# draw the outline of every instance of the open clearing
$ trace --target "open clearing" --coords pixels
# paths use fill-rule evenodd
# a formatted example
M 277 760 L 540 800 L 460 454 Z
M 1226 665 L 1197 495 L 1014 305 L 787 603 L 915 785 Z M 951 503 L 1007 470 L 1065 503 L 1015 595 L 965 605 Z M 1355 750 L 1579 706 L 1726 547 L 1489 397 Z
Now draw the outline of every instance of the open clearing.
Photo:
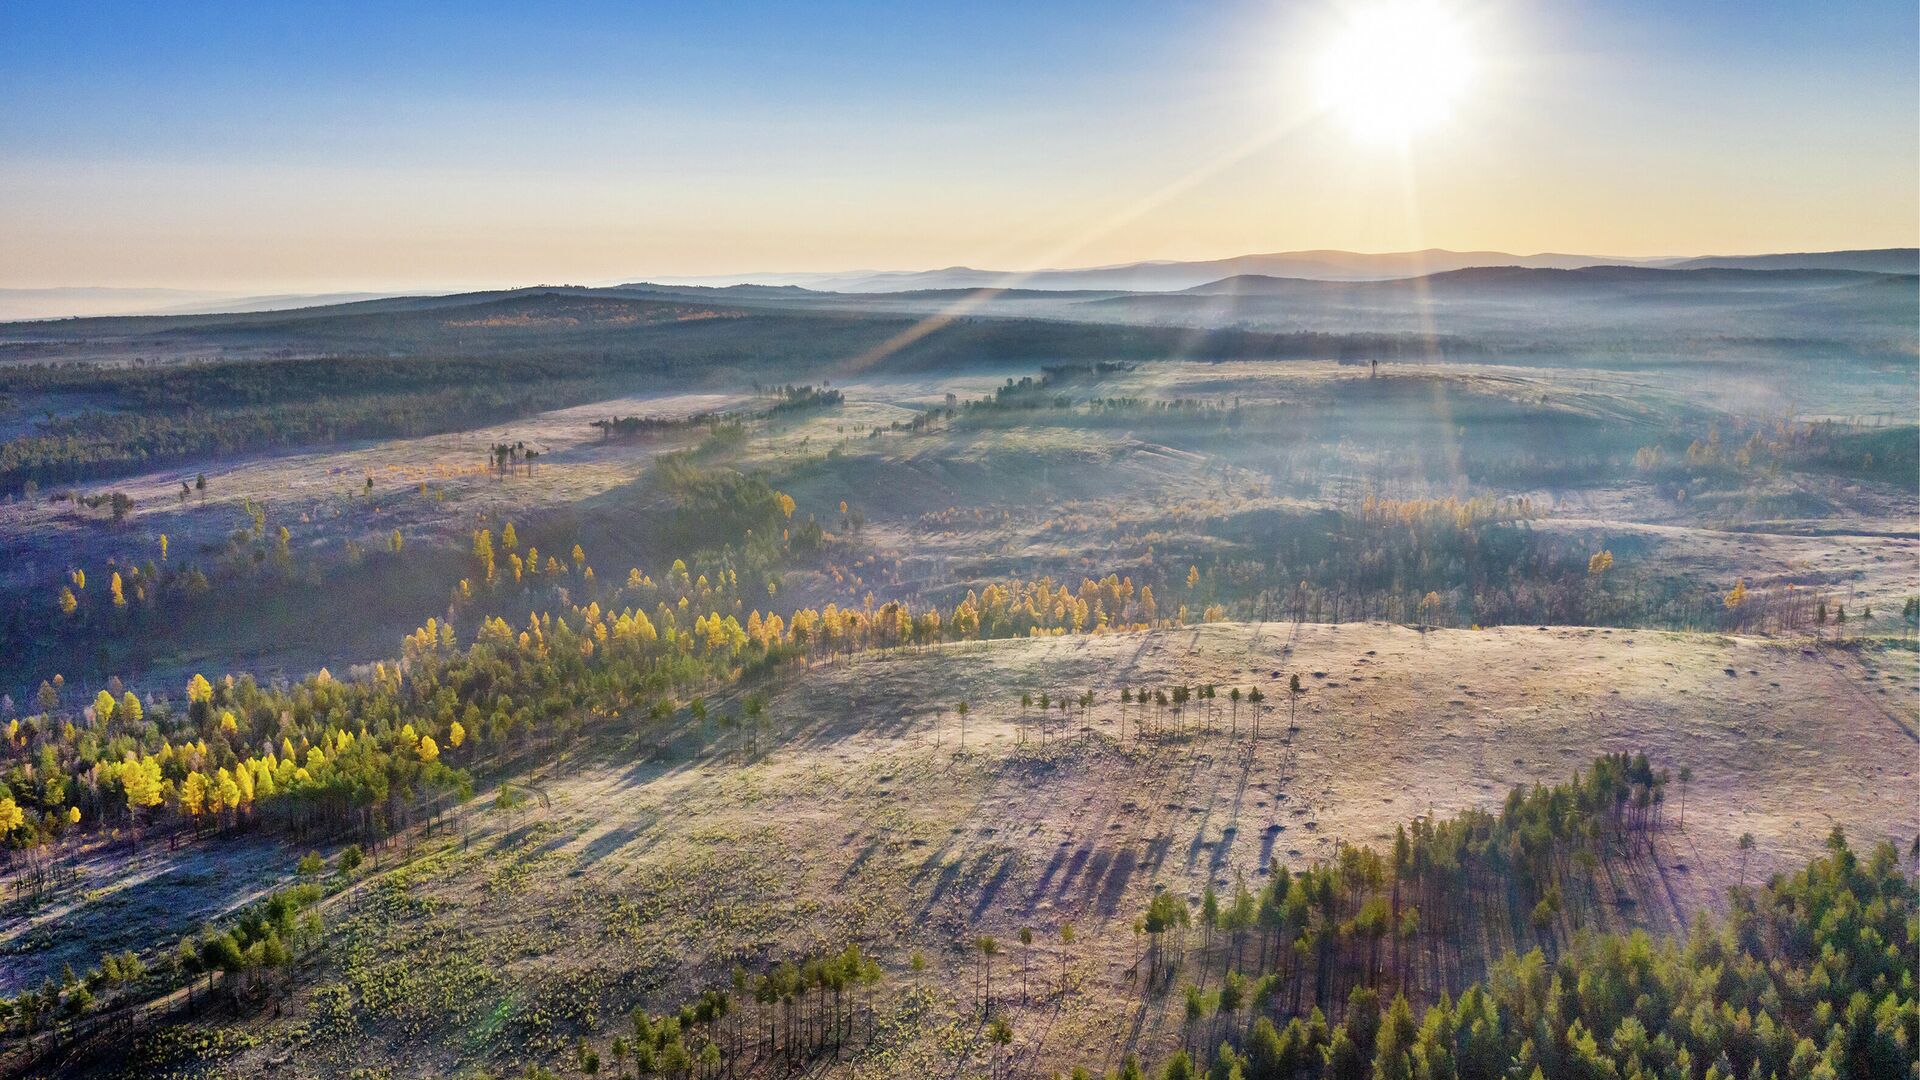
M 858 378 L 842 383 L 843 405 L 763 421 L 714 460 L 767 477 L 830 525 L 842 500 L 865 518 L 862 540 L 890 567 L 848 594 L 811 568 L 795 568 L 783 595 L 799 603 L 940 595 L 997 577 L 1153 576 L 1155 552 L 1200 561 L 1224 549 L 1217 525 L 1260 513 L 1353 512 L 1368 494 L 1405 499 L 1489 496 L 1530 500 L 1535 528 L 1618 553 L 1621 570 L 1716 588 L 1816 587 L 1847 607 L 1857 633 L 1889 633 L 1904 597 L 1920 592 L 1920 496 L 1892 485 L 1804 472 L 1753 476 L 1737 489 L 1676 499 L 1633 471 L 1582 467 L 1552 484 L 1510 465 L 1567 452 L 1566 424 L 1628 456 L 1685 417 L 1705 428 L 1719 419 L 1714 388 L 1650 372 L 1465 364 L 1387 364 L 1377 380 L 1363 366 L 1311 361 L 1140 364 L 1063 385 L 1071 400 L 1229 403 L 1270 419 L 1247 435 L 1166 413 L 1098 423 L 1082 410 L 1034 409 L 897 431 L 928 407 L 992 397 L 1004 374 Z M 461 575 L 470 532 L 511 521 L 549 550 L 581 541 L 603 572 L 680 556 L 655 542 L 663 499 L 652 468 L 662 453 L 697 445 L 702 427 L 642 440 L 603 440 L 591 421 L 619 415 L 674 417 L 759 407 L 747 393 L 695 392 L 616 398 L 462 432 L 226 461 L 129 477 L 110 485 L 135 500 L 128 522 L 43 497 L 0 502 L 0 531 L 15 543 L 0 579 L 36 625 L 74 566 L 102 577 L 109 560 L 136 565 L 155 558 L 161 533 L 171 537 L 174 563 L 240 563 L 230 551 L 261 511 L 267 536 L 285 525 L 295 562 L 344 598 L 348 542 L 382 553 L 397 530 L 420 563 L 406 596 L 355 596 L 342 612 L 309 612 L 291 629 L 241 611 L 226 634 L 206 619 L 172 637 L 173 648 L 118 664 L 74 650 L 9 670 L 17 700 L 55 669 L 85 683 L 112 675 L 171 687 L 197 667 L 243 668 L 268 677 L 375 660 L 444 599 Z M 532 466 L 491 469 L 489 450 L 518 442 L 541 452 Z M 180 499 L 181 484 L 205 471 L 209 490 Z M 1271 608 L 1236 613 L 1271 618 Z
M 1163 1052 L 1178 1041 L 1178 996 L 1144 998 L 1128 973 L 1143 949 L 1131 926 L 1156 887 L 1187 894 L 1330 855 L 1339 842 L 1376 843 L 1415 815 L 1497 805 L 1510 785 L 1563 780 L 1600 751 L 1644 750 L 1659 768 L 1692 767 L 1683 828 L 1660 833 L 1657 876 L 1619 881 L 1608 924 L 1675 929 L 1732 884 L 1804 861 L 1838 824 L 1860 843 L 1912 834 L 1920 798 L 1914 653 L 1890 648 L 1855 651 L 1753 638 L 1580 628 L 1425 631 L 1394 626 L 1269 623 L 953 645 L 821 665 L 771 690 L 771 729 L 756 752 L 750 731 L 719 726 L 637 744 L 615 724 L 540 773 L 552 806 L 502 814 L 479 799 L 437 840 L 446 846 L 396 874 L 344 894 L 329 917 L 344 933 L 286 1015 L 247 1021 L 260 1045 L 224 1066 L 236 1075 L 304 1075 L 377 1059 L 401 1076 L 448 1072 L 506 1049 L 524 1057 L 563 1051 L 572 1035 L 641 1001 L 664 1008 L 724 979 L 732 962 L 780 960 L 855 939 L 887 966 L 886 1035 L 852 1066 L 854 1076 L 924 1076 L 989 1053 L 969 1005 L 970 937 L 1036 928 L 1032 982 L 1050 987 L 1058 969 L 1057 925 L 1072 920 L 1082 938 L 1067 957 L 1071 993 L 1018 996 L 1019 946 L 1002 966 L 1020 1076 L 1078 1063 L 1112 1067 L 1126 1050 Z M 1261 686 L 1269 699 L 1256 742 L 1251 707 L 1188 710 L 1185 737 L 1137 742 L 1140 708 L 1119 704 L 1118 689 L 1188 683 Z M 1096 706 L 1040 733 L 1019 694 L 1090 690 Z M 1285 685 L 1293 672 L 1306 684 L 1291 734 Z M 14 957 L 32 979 L 58 955 Z M 963 755 L 954 702 L 970 701 Z M 1758 844 L 1745 867 L 1735 841 L 1749 831 Z M 303 1069 L 276 1068 L 297 1047 Z

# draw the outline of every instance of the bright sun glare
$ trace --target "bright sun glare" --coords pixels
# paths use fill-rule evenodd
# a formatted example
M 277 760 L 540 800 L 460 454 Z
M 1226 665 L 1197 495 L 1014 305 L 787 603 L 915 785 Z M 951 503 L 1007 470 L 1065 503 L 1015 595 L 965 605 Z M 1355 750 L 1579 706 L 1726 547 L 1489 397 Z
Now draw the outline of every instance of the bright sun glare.
M 1469 38 L 1459 20 L 1433 0 L 1392 0 L 1355 6 L 1343 12 L 1341 24 L 1319 60 L 1317 81 L 1322 107 L 1343 118 L 1355 135 L 1369 141 L 1402 142 L 1429 130 L 1449 116 L 1471 78 L 1473 67 Z

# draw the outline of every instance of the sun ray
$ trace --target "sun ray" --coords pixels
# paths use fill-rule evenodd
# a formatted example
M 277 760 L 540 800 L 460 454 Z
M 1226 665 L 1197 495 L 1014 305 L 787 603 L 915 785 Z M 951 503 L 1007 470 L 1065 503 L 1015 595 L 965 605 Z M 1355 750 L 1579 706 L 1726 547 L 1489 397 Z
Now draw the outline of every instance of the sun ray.
M 1320 107 L 1296 108 L 1286 117 L 1137 200 L 1044 252 L 1020 270 L 1011 272 L 1011 280 L 1003 285 L 973 290 L 951 304 L 846 362 L 846 369 L 856 372 L 865 370 L 948 325 L 976 311 L 1038 273 L 1056 265 L 1100 239 L 1141 218 L 1188 191 L 1308 126 L 1325 113 Z

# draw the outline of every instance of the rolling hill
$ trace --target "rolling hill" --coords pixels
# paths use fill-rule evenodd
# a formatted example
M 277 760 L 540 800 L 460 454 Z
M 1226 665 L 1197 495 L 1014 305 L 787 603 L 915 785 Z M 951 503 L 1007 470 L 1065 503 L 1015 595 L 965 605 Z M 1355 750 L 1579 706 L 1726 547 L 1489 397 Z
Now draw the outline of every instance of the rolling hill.
M 1248 277 L 1328 282 L 1360 282 L 1414 279 L 1472 269 L 1574 270 L 1600 268 L 1691 270 L 1811 270 L 1901 274 L 1920 273 L 1920 248 L 1888 248 L 1804 253 L 1640 259 L 1558 253 L 1520 255 L 1498 251 L 1455 251 L 1440 249 L 1392 253 L 1315 250 L 1259 254 L 1203 261 L 1148 261 L 1095 267 L 1008 271 L 957 266 L 921 271 L 857 271 L 837 273 L 760 273 L 638 281 L 610 286 L 544 285 L 441 295 L 363 292 L 352 293 L 248 295 L 190 290 L 123 288 L 0 288 L 0 322 L 153 316 L 265 314 L 299 310 L 316 313 L 345 308 L 364 312 L 482 302 L 486 299 L 545 293 L 640 297 L 676 296 L 714 302 L 790 303 L 860 297 L 918 301 L 935 300 L 979 290 L 998 290 L 998 298 L 1104 299 L 1094 294 L 1259 291 L 1268 286 L 1229 287 L 1225 283 Z
M 1904 274 L 1920 273 L 1920 248 L 1896 248 L 1747 256 L 1714 256 L 1682 260 L 1672 264 L 1675 269 L 1719 268 L 1740 269 L 1810 269 L 1855 270 Z
M 1155 292 L 1178 291 L 1236 276 L 1253 275 L 1332 281 L 1360 281 L 1411 278 L 1477 267 L 1515 267 L 1564 270 L 1596 266 L 1632 266 L 1653 268 L 1816 269 L 1911 273 L 1920 267 L 1920 255 L 1912 248 L 1700 258 L 1628 258 L 1570 253 L 1516 254 L 1492 250 L 1456 251 L 1441 249 L 1386 253 L 1365 253 L 1325 249 L 1257 254 L 1203 261 L 1150 261 L 1093 267 L 1006 271 L 957 266 L 921 271 L 858 271 L 842 273 L 761 273 L 682 279 L 691 284 L 748 283 L 795 286 L 840 293 L 891 293 L 920 290 L 999 288 Z

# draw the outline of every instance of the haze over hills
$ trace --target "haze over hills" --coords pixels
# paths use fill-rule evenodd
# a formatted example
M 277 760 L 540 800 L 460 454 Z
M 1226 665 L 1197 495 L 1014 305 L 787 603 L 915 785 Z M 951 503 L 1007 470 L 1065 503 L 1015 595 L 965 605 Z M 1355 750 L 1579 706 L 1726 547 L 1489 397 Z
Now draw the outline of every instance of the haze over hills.
M 1273 282 L 1367 283 L 1415 280 L 1462 271 L 1500 268 L 1567 271 L 1606 267 L 1647 270 L 1796 270 L 1904 274 L 1920 272 L 1920 248 L 1891 248 L 1821 252 L 1635 260 L 1562 253 L 1519 255 L 1496 251 L 1453 251 L 1438 249 L 1393 253 L 1363 253 L 1333 250 L 1256 254 L 1206 261 L 1151 261 L 1110 266 L 1017 272 L 955 266 L 936 270 L 827 273 L 769 273 L 687 278 L 665 277 L 602 287 L 547 285 L 437 295 L 425 290 L 248 295 L 200 290 L 86 287 L 0 288 L 0 322 L 95 317 L 215 315 L 315 309 L 388 300 L 432 306 L 460 298 L 505 296 L 532 290 L 569 290 L 621 295 L 674 295 L 726 301 L 799 301 L 861 296 L 927 301 L 970 290 L 999 289 L 1001 298 L 1096 299 L 1119 293 L 1269 293 L 1290 288 Z
M 0 1 L 0 132 L 0 823 L 0 1080 L 827 1080 L 1920 1080 L 1920 5 L 1772 6 L 1369 0 L 1252 4 L 968 4 L 964 18 L 897 2 L 517 5 L 26 3 Z
M 1251 274 L 1237 275 L 1180 291 L 1187 295 L 1367 294 L 1384 297 L 1402 293 L 1430 294 L 1519 290 L 1528 292 L 1636 289 L 1647 291 L 1695 288 L 1773 290 L 1857 285 L 1883 281 L 1889 276 L 1901 274 L 1911 277 L 1915 271 L 1873 271 L 1857 269 L 1820 269 L 1782 266 L 1759 269 L 1720 267 L 1679 268 L 1615 265 L 1597 265 L 1575 268 L 1545 268 L 1510 266 L 1477 266 L 1405 278 L 1343 281 Z
M 1131 293 L 1083 303 L 1070 317 L 1144 324 L 1344 335 L 1362 332 L 1428 335 L 1448 343 L 1435 351 L 1458 356 L 1475 350 L 1494 355 L 1569 355 L 1598 349 L 1616 355 L 1665 353 L 1675 355 L 1788 353 L 1809 358 L 1831 353 L 1894 363 L 1912 355 L 1914 301 L 1920 277 L 1857 270 L 1676 268 L 1595 266 L 1577 269 L 1476 267 L 1399 280 L 1334 281 L 1242 275 L 1174 293 Z
M 1827 820 L 1865 836 L 1900 827 L 1913 789 L 1890 774 L 1911 737 L 1914 516 L 1915 275 L 1841 266 L 1895 260 L 1873 252 L 1728 267 L 1474 265 L 1386 279 L 1232 274 L 1176 291 L 959 287 L 851 294 L 785 284 L 553 286 L 387 297 L 282 310 L 47 320 L 0 326 L 0 690 L 39 709 L 0 750 L 7 793 L 40 776 L 118 776 L 121 789 L 76 784 L 78 817 L 33 796 L 51 901 L 0 917 L 0 993 L 36 1007 L 100 954 L 99 1000 L 61 1008 L 71 1076 L 113 1080 L 129 1040 L 147 1062 L 181 1040 L 222 1047 L 221 1075 L 264 1075 L 291 1045 L 316 1077 L 394 1061 L 393 1075 L 515 1075 L 528 1052 L 595 1070 L 598 1015 L 643 1021 L 749 964 L 785 973 L 830 933 L 878 943 L 861 989 L 922 1055 L 874 1076 L 932 1076 L 970 1023 L 904 981 L 966 982 L 1003 939 L 1024 985 L 1033 911 L 1082 926 L 1033 966 L 1065 987 L 1030 1000 L 1006 977 L 996 1022 L 1011 1032 L 1146 1016 L 1147 1054 L 1193 1041 L 1172 971 L 1156 991 L 1139 913 L 1236 884 L 1226 911 L 1278 910 L 1237 886 L 1243 865 L 1282 881 L 1337 881 L 1339 862 L 1422 806 L 1499 807 L 1499 787 L 1551 779 L 1581 747 L 1642 738 L 1692 786 L 1691 833 L 1649 827 L 1635 864 L 1563 858 L 1579 919 L 1528 917 L 1511 881 L 1458 902 L 1466 932 L 1406 919 L 1392 950 L 1433 969 L 1403 982 L 1445 996 L 1481 976 L 1515 927 L 1563 957 L 1596 925 L 1679 933 L 1727 887 L 1814 849 Z M 250 898 L 288 881 L 329 913 L 298 963 L 190 969 L 172 962 L 246 930 Z M 1208 918 L 1168 927 L 1189 971 L 1228 987 L 1285 985 L 1279 970 L 1229 970 L 1244 917 Z M 235 756 L 137 808 L 124 780 L 211 745 Z M 384 783 L 392 825 L 318 844 L 294 815 L 330 814 L 359 830 L 361 783 Z M 0 1025 L 0 1075 L 54 1052 L 17 1020 Z M 1340 983 L 1368 991 L 1367 937 L 1335 927 Z M 685 941 L 713 940 L 665 984 L 622 974 Z M 1087 1052 L 1067 1039 L 1053 1055 L 956 1075 L 1048 1075 Z M 1253 257 L 1140 270 L 1160 278 L 1315 261 Z M 754 859 L 785 850 L 812 875 L 782 894 Z M 420 987 L 445 1022 L 378 1006 L 389 986 Z M 427 978 L 371 975 L 356 994 L 360 956 L 401 957 Z M 1326 905 L 1314 925 L 1392 906 L 1384 891 Z M 1380 270 L 1396 257 L 1316 253 L 1318 272 Z M 741 1080 L 799 1071 L 739 1041 Z M 739 996 L 749 1032 L 781 1018 L 767 991 Z M 117 830 L 138 811 L 149 837 L 142 871 Z M 1451 770 L 1411 793 L 1396 777 L 1411 760 Z M 1211 1007 L 1228 1055 L 1243 1009 Z M 353 836 L 386 845 L 371 867 L 349 856 Z M 206 1010 L 170 1005 L 204 977 Z M 1590 787 L 1525 798 L 1577 807 Z M 129 900 L 69 881 L 125 881 Z M 1286 703 L 1265 716 L 1250 680 Z M 531 1041 L 567 1016 L 566 1043 Z M 967 748 L 945 741 L 947 702 Z
M 1098 267 L 1047 269 L 1027 272 L 990 270 L 959 266 L 933 270 L 832 273 L 755 273 L 667 280 L 706 285 L 747 283 L 798 286 L 821 291 L 867 293 L 979 288 L 1018 288 L 1042 290 L 1178 291 L 1236 276 L 1253 275 L 1320 280 L 1388 280 L 1480 267 L 1510 266 L 1545 269 L 1572 269 L 1600 265 L 1656 267 L 1743 267 L 1771 269 L 1846 269 L 1912 273 L 1920 263 L 1920 249 L 1894 248 L 1736 257 L 1634 259 L 1582 254 L 1548 253 L 1521 255 L 1497 251 L 1453 251 L 1441 249 L 1387 253 L 1314 250 L 1248 255 L 1204 261 L 1149 261 Z
M 233 299 L 225 294 L 192 290 L 153 288 L 68 287 L 0 289 L 0 319 L 17 320 L 158 312 L 187 305 Z
M 0 321 L 29 320 L 100 316 L 205 314 L 279 310 L 334 304 L 395 295 L 381 292 L 292 293 L 265 295 L 187 289 L 78 286 L 41 288 L 0 288 Z
M 1687 269 L 1714 268 L 1750 269 L 1801 269 L 1856 270 L 1909 274 L 1920 272 L 1920 248 L 1888 248 L 1883 249 L 1744 256 L 1715 256 L 1687 259 L 1672 264 L 1674 268 Z
M 542 407 L 577 404 L 645 384 L 688 379 L 711 385 L 733 378 L 844 378 L 859 372 L 917 372 L 961 365 L 995 368 L 1076 360 L 1380 358 L 1542 363 L 1644 362 L 1646 358 L 1737 358 L 1746 383 L 1759 371 L 1832 359 L 1910 370 L 1916 276 L 1852 270 L 1670 269 L 1622 265 L 1567 269 L 1502 266 L 1468 268 L 1390 280 L 1321 280 L 1240 274 L 1179 292 L 1092 290 L 932 290 L 869 294 L 821 292 L 790 286 L 543 286 L 431 296 L 398 296 L 286 310 L 11 322 L 0 333 L 0 367 L 200 360 L 386 358 L 413 383 L 434 378 L 434 365 L 403 361 L 530 362 L 567 386 L 540 399 Z

